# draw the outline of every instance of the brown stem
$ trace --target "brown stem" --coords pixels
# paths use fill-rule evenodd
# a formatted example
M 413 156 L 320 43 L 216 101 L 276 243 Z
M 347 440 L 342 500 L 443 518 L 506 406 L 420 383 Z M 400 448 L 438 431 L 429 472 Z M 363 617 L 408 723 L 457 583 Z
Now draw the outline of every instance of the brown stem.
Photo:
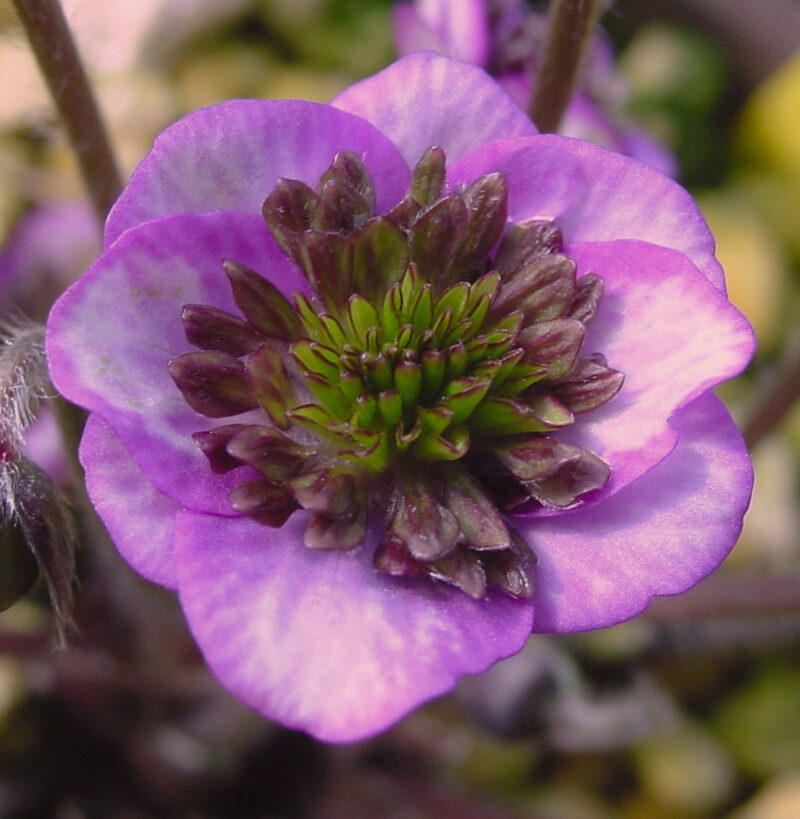
M 800 616 L 800 570 L 794 569 L 772 574 L 744 572 L 719 573 L 708 578 L 689 591 L 677 597 L 656 598 L 642 615 L 643 619 L 656 624 L 683 623 L 697 623 L 713 619 L 738 617 L 750 619 L 790 616 Z
M 599 5 L 598 0 L 553 0 L 548 13 L 548 29 L 544 51 L 537 75 L 532 99 L 529 108 L 530 117 L 542 133 L 552 133 L 557 131 L 575 86 L 584 52 L 592 32 Z
M 752 404 L 743 424 L 743 434 L 748 447 L 752 449 L 759 441 L 775 428 L 800 398 L 800 333 L 795 333 L 786 346 L 784 354 L 772 372 L 767 375 L 756 387 L 753 392 Z
M 100 114 L 62 10 L 58 0 L 12 0 L 54 101 L 65 124 L 93 205 L 102 225 L 111 206 L 122 188 L 122 182 Z

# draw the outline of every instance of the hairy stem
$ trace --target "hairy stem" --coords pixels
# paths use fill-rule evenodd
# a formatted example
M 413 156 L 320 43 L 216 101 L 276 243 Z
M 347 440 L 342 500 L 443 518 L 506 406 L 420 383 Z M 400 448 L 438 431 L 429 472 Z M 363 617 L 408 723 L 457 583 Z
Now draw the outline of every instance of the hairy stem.
M 543 56 L 536 79 L 534 92 L 529 108 L 530 117 L 542 133 L 551 133 L 557 131 L 575 86 L 583 55 L 592 32 L 599 5 L 598 0 L 553 0 L 548 13 L 548 30 Z
M 65 124 L 93 205 L 102 225 L 111 206 L 121 190 L 122 183 L 101 116 L 58 0 L 12 0 L 59 113 Z
M 17 460 L 25 432 L 35 416 L 40 399 L 45 395 L 48 381 L 44 353 L 44 327 L 40 325 L 20 321 L 0 324 L 0 450 L 6 460 Z

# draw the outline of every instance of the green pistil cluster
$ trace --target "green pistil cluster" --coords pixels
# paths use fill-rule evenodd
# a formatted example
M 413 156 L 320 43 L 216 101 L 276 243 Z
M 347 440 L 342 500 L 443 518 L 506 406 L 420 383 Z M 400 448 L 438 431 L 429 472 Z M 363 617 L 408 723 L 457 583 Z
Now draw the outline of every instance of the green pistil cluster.
M 376 216 L 374 184 L 362 163 L 353 154 L 338 154 L 315 190 L 296 180 L 280 180 L 264 204 L 264 217 L 277 242 L 307 276 L 313 295 L 295 294 L 290 302 L 265 278 L 232 260 L 223 264 L 242 318 L 205 305 L 185 305 L 182 318 L 188 340 L 202 351 L 185 354 L 170 362 L 171 375 L 193 409 L 211 418 L 225 418 L 256 409 L 265 412 L 262 422 L 229 424 L 194 435 L 216 472 L 251 466 L 258 477 L 243 481 L 230 495 L 233 508 L 268 525 L 279 526 L 299 507 L 311 512 L 304 539 L 311 549 L 351 549 L 364 542 L 369 514 L 384 515 L 383 538 L 375 553 L 375 566 L 393 575 L 438 578 L 480 599 L 492 584 L 520 598 L 532 594 L 531 555 L 504 517 L 525 504 L 567 508 L 607 481 L 608 468 L 597 456 L 547 435 L 610 399 L 621 386 L 622 374 L 608 368 L 601 356 L 579 358 L 586 327 L 599 304 L 603 282 L 590 274 L 577 281 L 574 262 L 562 253 L 561 235 L 551 222 L 534 221 L 507 227 L 506 183 L 499 174 L 486 175 L 465 189 L 443 194 L 445 157 L 434 147 L 420 159 L 407 197 L 388 213 Z
M 287 411 L 288 418 L 330 440 L 366 470 L 381 472 L 400 460 L 457 461 L 469 451 L 471 438 L 543 431 L 554 428 L 525 405 L 511 400 L 545 375 L 548 368 L 523 361 L 525 350 L 515 346 L 523 317 L 515 312 L 501 318 L 491 317 L 489 311 L 501 284 L 498 273 L 486 274 L 472 284 L 458 283 L 434 297 L 432 285 L 420 277 L 413 262 L 399 283 L 394 284 L 377 307 L 360 295 L 351 296 L 341 321 L 328 314 L 318 316 L 309 300 L 299 294 L 295 298 L 306 336 L 290 345 L 290 353 L 315 401 Z

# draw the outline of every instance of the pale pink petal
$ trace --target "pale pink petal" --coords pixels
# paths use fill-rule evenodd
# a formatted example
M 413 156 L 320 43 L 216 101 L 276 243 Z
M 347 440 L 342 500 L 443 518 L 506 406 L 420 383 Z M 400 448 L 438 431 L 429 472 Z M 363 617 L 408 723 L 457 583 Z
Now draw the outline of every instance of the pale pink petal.
M 226 419 L 211 420 L 191 411 L 167 371 L 168 361 L 193 348 L 186 342 L 181 317 L 182 306 L 188 303 L 207 304 L 237 313 L 220 261 L 232 258 L 269 277 L 288 296 L 294 290 L 307 290 L 306 281 L 275 244 L 261 217 L 253 214 L 218 212 L 170 216 L 135 228 L 119 239 L 53 308 L 48 325 L 47 352 L 52 378 L 58 389 L 72 401 L 100 414 L 111 426 L 142 469 L 159 489 L 188 507 L 225 514 L 232 512 L 226 493 L 242 479 L 241 470 L 225 475 L 214 475 L 190 433 L 226 423 Z
M 403 58 L 381 72 L 348 88 L 332 101 L 332 105 L 355 114 L 371 122 L 394 142 L 410 166 L 414 166 L 427 148 L 437 144 L 444 149 L 450 162 L 488 142 L 502 138 L 533 136 L 537 131 L 523 110 L 481 69 L 441 57 L 432 52 L 419 52 Z
M 596 502 L 620 490 L 663 459 L 675 447 L 676 433 L 668 421 L 671 415 L 713 386 L 738 374 L 748 364 L 754 348 L 752 329 L 744 316 L 679 253 L 637 241 L 577 244 L 572 253 L 581 275 L 592 271 L 603 278 L 606 292 L 583 346 L 583 356 L 602 352 L 611 367 L 625 373 L 625 382 L 619 394 L 603 407 L 579 417 L 576 423 L 559 435 L 596 453 L 611 466 L 611 476 L 605 488 L 594 495 Z
M 405 194 L 410 171 L 387 138 L 366 121 L 326 105 L 298 100 L 235 100 L 195 111 L 165 130 L 156 140 L 150 153 L 142 160 L 111 212 L 106 225 L 105 242 L 107 247 L 124 231 L 144 221 L 179 212 L 201 212 L 223 209 L 260 213 L 263 202 L 279 177 L 299 179 L 315 187 L 337 151 L 352 151 L 361 157 L 375 180 L 379 210 L 389 209 Z
M 680 251 L 723 293 L 725 288 L 722 269 L 714 255 L 715 244 L 706 222 L 689 193 L 675 182 L 647 165 L 584 141 L 553 135 L 542 135 L 531 139 L 503 140 L 480 148 L 450 167 L 448 177 L 451 184 L 467 183 L 484 174 L 497 171 L 505 174 L 509 187 L 509 216 L 514 223 L 531 218 L 555 219 L 564 233 L 567 249 L 581 242 L 595 242 L 619 239 L 636 239 Z
M 535 630 L 541 632 L 569 632 L 606 627 L 635 616 L 647 606 L 653 596 L 678 594 L 691 587 L 717 567 L 736 542 L 750 497 L 753 473 L 742 439 L 725 408 L 715 396 L 706 394 L 674 416 L 672 423 L 680 439 L 672 454 L 646 475 L 600 505 L 555 518 L 518 520 L 518 527 L 537 553 L 535 609 Z
M 475 601 L 459 591 L 427 581 L 399 580 L 380 574 L 371 566 L 374 538 L 354 553 L 312 552 L 302 544 L 305 513 L 296 513 L 282 529 L 270 529 L 247 519 L 227 519 L 208 515 L 181 513 L 176 525 L 176 550 L 181 600 L 192 630 L 209 665 L 225 686 L 264 715 L 326 741 L 350 741 L 369 736 L 389 726 L 412 708 L 449 690 L 459 675 L 480 672 L 499 659 L 519 651 L 531 630 L 531 604 L 498 594 L 485 601 Z
M 85 469 L 87 490 L 94 506 L 123 557 L 145 578 L 170 588 L 176 588 L 176 582 L 172 540 L 175 516 L 179 508 L 176 502 L 156 489 L 139 468 L 108 424 L 95 414 L 91 414 L 87 422 L 80 447 L 80 459 Z

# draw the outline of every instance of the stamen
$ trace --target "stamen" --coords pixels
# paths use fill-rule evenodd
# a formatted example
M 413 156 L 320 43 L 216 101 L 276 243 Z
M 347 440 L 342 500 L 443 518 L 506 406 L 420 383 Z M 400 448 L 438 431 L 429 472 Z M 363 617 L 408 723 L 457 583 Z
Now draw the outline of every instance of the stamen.
M 368 515 L 384 515 L 384 535 L 374 557 L 376 567 L 392 575 L 443 581 L 478 599 L 494 586 L 517 598 L 533 594 L 532 555 L 515 534 L 509 511 L 539 505 L 566 510 L 606 483 L 610 469 L 600 458 L 551 434 L 611 399 L 621 387 L 623 375 L 607 366 L 602 356 L 580 357 L 587 327 L 601 302 L 602 280 L 591 273 L 579 278 L 555 223 L 538 220 L 507 226 L 507 186 L 501 174 L 487 174 L 465 188 L 445 190 L 445 152 L 435 146 L 427 150 L 414 170 L 408 196 L 386 214 L 375 214 L 375 186 L 363 162 L 353 154 L 337 154 L 315 190 L 296 180 L 280 180 L 264 202 L 264 217 L 277 242 L 307 277 L 313 295 L 293 294 L 291 300 L 258 273 L 230 259 L 224 265 L 241 318 L 212 307 L 188 304 L 182 313 L 187 339 L 202 351 L 181 355 L 169 365 L 175 382 L 196 412 L 217 419 L 260 408 L 264 415 L 258 424 L 229 424 L 194 436 L 217 473 L 249 466 L 262 476 L 244 480 L 229 496 L 234 509 L 269 526 L 280 526 L 298 507 L 311 512 L 304 537 L 308 548 L 350 550 L 365 540 Z

